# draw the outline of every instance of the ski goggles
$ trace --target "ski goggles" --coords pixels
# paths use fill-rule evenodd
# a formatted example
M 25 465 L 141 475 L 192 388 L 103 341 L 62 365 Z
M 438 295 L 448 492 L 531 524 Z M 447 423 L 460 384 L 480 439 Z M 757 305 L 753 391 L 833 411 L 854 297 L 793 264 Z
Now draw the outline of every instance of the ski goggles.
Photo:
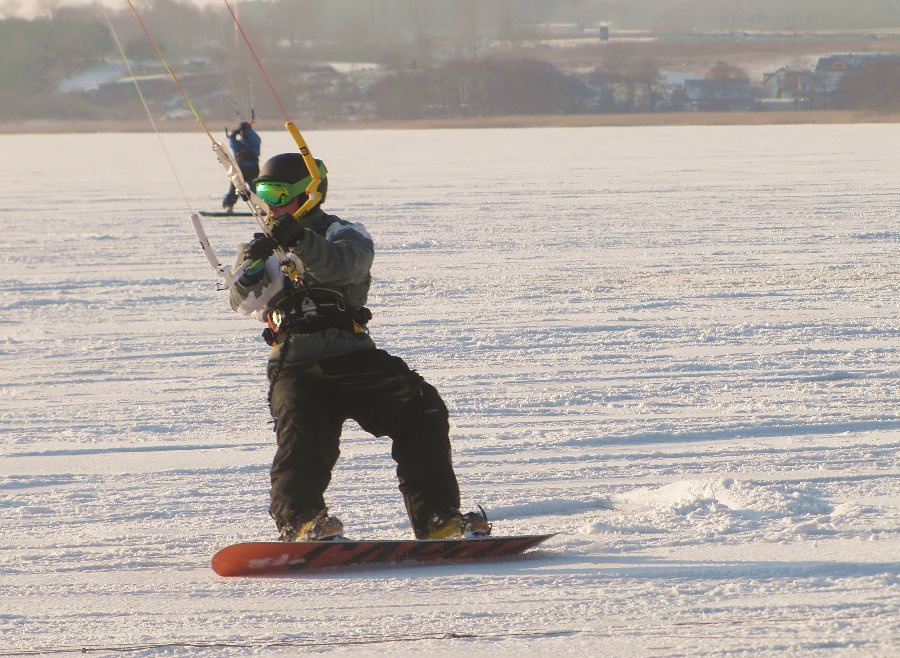
M 258 181 L 255 185 L 255 192 L 258 197 L 269 205 L 275 207 L 281 207 L 287 205 L 295 198 L 306 194 L 307 188 L 312 181 L 312 176 L 310 175 L 297 182 L 292 184 L 269 181 Z M 319 165 L 320 174 L 323 178 L 327 173 L 327 169 L 323 165 Z

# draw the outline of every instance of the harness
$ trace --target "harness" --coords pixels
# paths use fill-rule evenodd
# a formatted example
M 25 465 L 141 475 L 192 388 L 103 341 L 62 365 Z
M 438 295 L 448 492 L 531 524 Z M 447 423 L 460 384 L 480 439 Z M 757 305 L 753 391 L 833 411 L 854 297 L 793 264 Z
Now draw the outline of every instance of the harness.
M 366 325 L 372 316 L 371 311 L 365 307 L 354 308 L 348 304 L 340 292 L 322 288 L 305 288 L 295 292 L 291 299 L 291 303 L 284 308 L 269 310 L 267 314 L 267 327 L 262 334 L 267 344 L 271 346 L 276 344 L 285 336 L 295 334 L 311 334 L 333 328 L 359 333 L 366 333 Z

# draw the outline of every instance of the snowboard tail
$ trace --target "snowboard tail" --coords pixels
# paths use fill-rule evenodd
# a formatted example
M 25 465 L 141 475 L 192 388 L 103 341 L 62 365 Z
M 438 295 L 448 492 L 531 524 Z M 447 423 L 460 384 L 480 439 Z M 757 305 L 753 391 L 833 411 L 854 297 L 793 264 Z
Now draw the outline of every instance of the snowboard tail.
M 212 568 L 219 576 L 242 576 L 293 573 L 331 567 L 389 564 L 408 561 L 421 562 L 479 560 L 520 554 L 554 536 L 554 534 L 502 537 L 479 537 L 459 539 L 427 540 L 383 540 L 296 542 L 256 542 L 235 544 L 221 549 L 212 557 Z

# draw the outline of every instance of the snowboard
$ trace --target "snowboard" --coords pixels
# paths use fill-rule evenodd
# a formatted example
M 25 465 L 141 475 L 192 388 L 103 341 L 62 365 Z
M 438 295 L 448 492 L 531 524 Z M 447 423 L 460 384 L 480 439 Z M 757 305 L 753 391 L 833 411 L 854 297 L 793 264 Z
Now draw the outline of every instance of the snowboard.
M 252 216 L 252 212 L 238 211 L 231 212 L 219 211 L 199 211 L 198 214 L 205 217 L 248 217 Z
M 212 558 L 212 568 L 219 576 L 246 576 L 296 573 L 331 567 L 335 568 L 358 565 L 383 565 L 401 562 L 423 562 L 480 560 L 520 554 L 554 536 L 554 534 L 499 537 L 481 537 L 433 540 L 345 540 L 289 543 L 281 542 L 256 542 L 235 544 L 222 548 Z

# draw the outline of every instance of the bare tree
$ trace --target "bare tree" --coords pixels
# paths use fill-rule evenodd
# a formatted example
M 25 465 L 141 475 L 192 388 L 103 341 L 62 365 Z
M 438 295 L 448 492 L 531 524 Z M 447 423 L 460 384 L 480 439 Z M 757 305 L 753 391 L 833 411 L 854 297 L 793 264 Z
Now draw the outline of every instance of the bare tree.
M 748 78 L 747 73 L 739 67 L 731 65 L 720 59 L 705 75 L 706 78 L 717 80 L 731 80 Z

